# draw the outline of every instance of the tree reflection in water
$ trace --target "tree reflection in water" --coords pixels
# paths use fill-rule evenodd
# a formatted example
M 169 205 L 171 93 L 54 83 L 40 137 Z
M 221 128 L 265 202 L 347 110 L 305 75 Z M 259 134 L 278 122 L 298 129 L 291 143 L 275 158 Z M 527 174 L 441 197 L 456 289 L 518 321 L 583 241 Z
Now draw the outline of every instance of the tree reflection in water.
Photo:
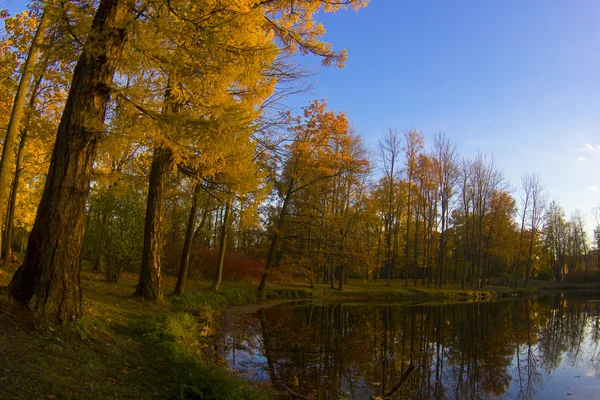
M 559 295 L 539 298 L 507 300 L 495 302 L 417 306 L 386 304 L 332 304 L 328 305 L 304 304 L 263 309 L 255 313 L 226 319 L 223 335 L 218 340 L 219 348 L 230 367 L 242 376 L 271 383 L 278 390 L 285 385 L 312 399 L 366 399 L 370 394 L 385 395 L 399 380 L 410 364 L 417 367 L 410 377 L 392 397 L 417 399 L 444 398 L 476 399 L 481 398 L 517 398 L 521 399 L 575 396 L 592 398 L 600 388 L 599 374 L 600 302 L 593 301 L 598 295 Z

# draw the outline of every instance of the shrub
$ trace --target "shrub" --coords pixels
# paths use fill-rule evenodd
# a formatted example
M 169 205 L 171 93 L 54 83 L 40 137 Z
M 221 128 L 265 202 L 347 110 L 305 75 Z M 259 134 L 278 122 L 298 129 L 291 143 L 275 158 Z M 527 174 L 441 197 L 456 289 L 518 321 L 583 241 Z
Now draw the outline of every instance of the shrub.
M 540 270 L 537 275 L 537 279 L 547 281 L 551 281 L 553 278 L 553 273 L 552 269 L 548 268 L 543 268 L 545 269 Z
M 198 323 L 195 317 L 185 312 L 178 312 L 176 313 L 161 313 L 154 316 L 148 316 L 141 318 L 134 323 L 132 327 L 132 333 L 145 337 L 148 337 L 160 341 L 168 341 L 175 342 L 192 343 L 196 341 L 198 334 Z
M 225 256 L 223 268 L 223 276 L 225 280 L 232 281 L 240 281 L 257 282 L 262 275 L 264 268 L 264 261 L 251 255 L 239 254 L 231 252 L 227 252 Z M 195 243 L 191 251 L 188 278 L 198 280 L 213 280 L 216 274 L 216 268 L 218 256 L 218 249 L 210 249 L 199 243 Z M 180 261 L 183 247 L 183 243 L 170 243 L 164 250 L 164 272 L 175 277 L 178 274 Z

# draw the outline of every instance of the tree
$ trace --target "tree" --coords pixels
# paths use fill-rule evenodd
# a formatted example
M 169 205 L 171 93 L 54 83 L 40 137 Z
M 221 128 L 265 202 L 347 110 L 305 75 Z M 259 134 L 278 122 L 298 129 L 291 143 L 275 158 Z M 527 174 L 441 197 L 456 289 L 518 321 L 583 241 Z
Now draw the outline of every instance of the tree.
M 51 8 L 54 6 L 50 3 L 48 3 L 44 6 L 48 9 L 43 10 L 29 48 L 27 56 L 23 65 L 10 116 L 2 151 L 2 156 L 0 159 L 0 216 L 4 215 L 6 208 L 4 200 L 8 191 L 10 183 L 10 178 L 13 172 L 15 157 L 15 150 L 19 137 L 19 133 L 25 113 L 27 99 L 27 95 L 42 48 L 41 44 L 46 34 L 46 31 L 49 24 Z
M 405 284 L 408 285 L 409 267 L 409 251 L 410 235 L 412 208 L 411 210 L 413 180 L 417 164 L 418 156 L 423 147 L 423 134 L 413 129 L 406 131 L 404 135 L 406 144 L 404 148 L 406 158 L 405 162 L 406 166 L 406 174 L 408 181 L 407 219 L 406 226 L 405 262 Z
M 529 245 L 527 266 L 524 285 L 527 286 L 528 281 L 532 268 L 534 242 L 541 227 L 546 206 L 546 196 L 544 192 L 544 188 L 541 182 L 539 175 L 535 174 L 530 176 L 526 174 L 525 178 L 524 185 L 531 199 L 531 205 L 529 215 L 529 223 L 531 236 Z
M 399 135 L 394 129 L 390 128 L 378 142 L 379 154 L 383 164 L 383 171 L 385 175 L 385 184 L 387 187 L 387 206 L 385 218 L 385 238 L 386 254 L 384 268 L 387 286 L 390 286 L 397 255 L 397 244 L 394 240 L 393 232 L 397 230 L 399 222 L 394 212 L 393 213 L 396 200 L 394 195 L 396 188 L 396 181 L 398 177 L 398 166 L 401 148 Z
M 565 275 L 565 271 L 566 229 L 566 219 L 564 211 L 560 205 L 556 202 L 552 201 L 546 210 L 544 231 L 545 239 L 545 245 L 549 259 L 549 264 L 552 269 L 555 282 L 561 282 Z
M 343 113 L 336 114 L 332 111 L 326 111 L 326 103 L 314 100 L 304 111 L 303 116 L 289 117 L 288 143 L 282 148 L 276 148 L 277 160 L 274 164 L 271 176 L 280 203 L 271 228 L 269 245 L 266 257 L 265 269 L 258 288 L 258 293 L 263 296 L 267 281 L 276 262 L 275 258 L 291 204 L 294 197 L 300 192 L 321 182 L 340 176 L 345 172 L 362 168 L 362 163 L 357 161 L 350 156 L 349 151 L 351 147 L 340 143 L 352 140 L 347 119 Z
M 91 170 L 99 135 L 102 131 L 106 108 L 110 95 L 110 88 L 116 66 L 115 62 L 124 44 L 127 32 L 126 27 L 134 2 L 129 0 L 102 0 L 95 15 L 90 36 L 75 69 L 69 94 L 58 131 L 47 180 L 35 222 L 28 241 L 28 252 L 23 263 L 13 277 L 8 289 L 13 298 L 34 310 L 56 315 L 62 319 L 77 319 L 82 315 L 81 302 L 80 275 L 86 200 L 88 195 Z
M 440 132 L 434 137 L 433 154 L 437 161 L 434 165 L 436 170 L 438 186 L 438 194 L 440 198 L 441 213 L 440 214 L 441 225 L 439 251 L 437 262 L 438 268 L 438 273 L 436 279 L 437 285 L 441 288 L 442 280 L 442 276 L 447 260 L 448 227 L 449 217 L 449 203 L 453 194 L 453 190 L 458 178 L 458 164 L 456 146 L 445 134 Z
M 599 205 L 595 207 L 594 207 L 592 211 L 595 221 L 596 225 L 594 229 L 593 236 L 595 242 L 596 248 L 597 258 L 596 263 L 597 261 L 597 268 L 600 269 L 600 205 Z

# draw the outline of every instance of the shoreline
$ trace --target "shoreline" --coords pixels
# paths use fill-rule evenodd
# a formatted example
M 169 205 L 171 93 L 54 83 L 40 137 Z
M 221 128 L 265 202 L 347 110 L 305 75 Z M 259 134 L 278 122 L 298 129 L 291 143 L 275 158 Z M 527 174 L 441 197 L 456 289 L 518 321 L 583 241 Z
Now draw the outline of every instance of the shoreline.
M 167 399 L 200 392 L 215 398 L 269 399 L 274 397 L 273 389 L 234 376 L 222 366 L 209 360 L 210 336 L 228 314 L 253 312 L 260 309 L 297 301 L 330 302 L 380 302 L 413 305 L 454 304 L 468 302 L 486 302 L 514 297 L 576 291 L 599 292 L 599 284 L 556 284 L 534 281 L 532 287 L 516 289 L 495 286 L 478 289 L 447 285 L 440 289 L 423 286 L 404 286 L 404 282 L 393 281 L 391 287 L 386 287 L 384 282 L 367 282 L 351 279 L 342 291 L 328 289 L 329 285 L 317 284 L 313 289 L 300 285 L 271 284 L 266 292 L 266 301 L 258 298 L 255 284 L 225 281 L 221 292 L 216 293 L 206 290 L 208 282 L 190 281 L 187 292 L 179 296 L 167 296 L 162 303 L 151 303 L 132 296 L 138 275 L 125 272 L 119 284 L 106 283 L 102 274 L 84 270 L 82 278 L 84 317 L 78 322 L 61 322 L 51 317 L 30 312 L 15 304 L 4 295 L 0 297 L 0 332 L 0 351 L 4 366 L 0 373 L 0 394 L 13 398 L 39 398 L 41 393 L 50 398 L 74 398 L 91 399 L 109 397 L 149 398 Z M 164 277 L 164 292 L 169 294 L 175 283 L 173 277 Z M 6 286 L 13 272 L 9 269 L 0 279 L 0 286 Z M 75 369 L 77 374 L 63 373 Z

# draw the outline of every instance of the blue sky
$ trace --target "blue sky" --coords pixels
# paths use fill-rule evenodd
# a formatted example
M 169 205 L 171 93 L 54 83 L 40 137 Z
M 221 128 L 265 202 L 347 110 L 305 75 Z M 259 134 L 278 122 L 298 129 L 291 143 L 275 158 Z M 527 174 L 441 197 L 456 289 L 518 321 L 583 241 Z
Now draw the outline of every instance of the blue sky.
M 366 9 L 321 16 L 321 20 L 327 29 L 327 39 L 337 47 L 348 49 L 348 61 L 345 69 L 323 69 L 316 79 L 313 95 L 326 99 L 332 108 L 345 111 L 356 128 L 374 149 L 379 135 L 390 126 L 400 130 L 415 128 L 431 139 L 436 132 L 443 131 L 456 141 L 460 152 L 469 157 L 479 151 L 492 155 L 515 189 L 520 185 L 520 176 L 525 173 L 539 173 L 551 197 L 560 202 L 568 214 L 578 207 L 588 214 L 591 229 L 591 207 L 600 204 L 600 2 L 571 0 L 483 1 L 372 0 Z
M 591 207 L 600 203 L 600 2 L 596 0 L 506 0 L 500 1 L 458 0 L 372 0 L 366 9 L 321 15 L 320 19 L 327 29 L 326 39 L 336 47 L 348 49 L 348 61 L 345 69 L 323 68 L 316 78 L 312 93 L 296 96 L 287 100 L 291 105 L 303 106 L 313 98 L 325 98 L 331 108 L 345 112 L 356 129 L 374 150 L 379 135 L 390 126 L 402 131 L 413 127 L 426 135 L 426 147 L 436 132 L 443 131 L 456 141 L 461 154 L 472 157 L 478 150 L 494 157 L 516 191 L 523 173 L 539 173 L 552 199 L 558 200 L 569 214 L 578 207 L 588 214 L 590 230 L 592 225 Z M 7 4 L 12 13 L 24 8 L 25 1 L 5 0 L 0 5 Z M 306 55 L 301 62 L 313 66 L 318 60 Z

